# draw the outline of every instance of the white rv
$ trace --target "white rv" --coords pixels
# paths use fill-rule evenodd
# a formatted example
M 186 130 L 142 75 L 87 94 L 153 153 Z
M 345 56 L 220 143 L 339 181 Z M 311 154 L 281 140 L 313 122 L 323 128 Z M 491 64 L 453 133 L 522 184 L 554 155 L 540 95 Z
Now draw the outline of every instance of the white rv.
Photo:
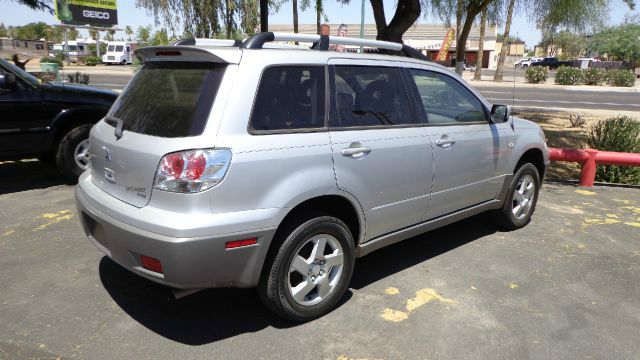
M 54 53 L 59 52 L 66 53 L 68 51 L 69 60 L 73 62 L 79 62 L 83 60 L 86 56 L 91 56 L 91 52 L 88 47 L 88 43 L 82 39 L 75 40 L 71 40 L 67 42 L 68 46 L 67 51 L 65 51 L 65 43 L 57 44 L 54 45 L 53 50 Z
M 133 53 L 137 49 L 137 44 L 133 42 L 115 41 L 110 41 L 107 45 L 107 49 L 106 53 L 102 57 L 103 63 L 108 64 L 131 64 L 134 58 Z

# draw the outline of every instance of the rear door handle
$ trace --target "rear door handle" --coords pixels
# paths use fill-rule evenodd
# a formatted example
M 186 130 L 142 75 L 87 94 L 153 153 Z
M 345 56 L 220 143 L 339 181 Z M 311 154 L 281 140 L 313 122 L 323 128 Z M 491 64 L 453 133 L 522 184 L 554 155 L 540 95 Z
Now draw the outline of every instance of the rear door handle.
M 371 152 L 371 149 L 366 147 L 348 147 L 350 148 L 345 148 L 341 150 L 341 154 L 344 156 L 350 156 L 355 158 L 364 156 Z
M 448 147 L 454 144 L 456 140 L 452 138 L 446 137 L 448 138 L 442 138 L 435 141 L 436 145 L 442 147 Z

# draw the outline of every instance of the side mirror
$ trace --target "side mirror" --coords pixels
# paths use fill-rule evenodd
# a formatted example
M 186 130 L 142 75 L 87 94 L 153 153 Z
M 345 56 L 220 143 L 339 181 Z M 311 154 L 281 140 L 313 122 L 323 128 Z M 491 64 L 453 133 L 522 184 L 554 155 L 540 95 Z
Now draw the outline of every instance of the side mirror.
M 15 76 L 12 74 L 0 74 L 0 89 L 9 90 L 11 90 L 15 88 L 16 82 Z
M 510 109 L 505 105 L 497 105 L 497 104 L 492 106 L 491 113 L 491 122 L 494 123 L 505 123 L 503 122 L 509 121 L 508 120 L 510 116 Z

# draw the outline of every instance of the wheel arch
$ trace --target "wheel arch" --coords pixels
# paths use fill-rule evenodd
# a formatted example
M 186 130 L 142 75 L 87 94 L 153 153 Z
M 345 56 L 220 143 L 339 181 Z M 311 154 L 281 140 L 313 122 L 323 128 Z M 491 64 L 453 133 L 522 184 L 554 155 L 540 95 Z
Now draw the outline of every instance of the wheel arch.
M 283 233 L 290 230 L 298 222 L 306 220 L 304 215 L 315 212 L 319 212 L 336 217 L 343 221 L 349 228 L 354 240 L 354 244 L 356 247 L 364 236 L 365 230 L 365 223 L 364 214 L 357 200 L 347 193 L 341 192 L 336 194 L 330 194 L 313 197 L 303 201 L 290 208 L 279 223 L 274 235 L 264 256 L 258 264 L 254 278 L 256 283 L 258 279 L 265 274 L 265 269 L 273 257 L 284 240 Z
M 542 150 L 534 147 L 527 150 L 521 155 L 516 163 L 513 173 L 517 172 L 517 171 L 522 165 L 526 163 L 530 163 L 534 165 L 538 171 L 541 182 L 544 177 L 546 170 L 546 165 L 544 159 L 544 154 Z
M 107 112 L 109 108 L 103 107 L 78 107 L 80 108 L 65 109 L 56 115 L 51 124 L 51 129 L 52 133 L 47 144 L 47 149 L 53 150 L 54 147 L 68 131 L 80 125 L 97 123 Z

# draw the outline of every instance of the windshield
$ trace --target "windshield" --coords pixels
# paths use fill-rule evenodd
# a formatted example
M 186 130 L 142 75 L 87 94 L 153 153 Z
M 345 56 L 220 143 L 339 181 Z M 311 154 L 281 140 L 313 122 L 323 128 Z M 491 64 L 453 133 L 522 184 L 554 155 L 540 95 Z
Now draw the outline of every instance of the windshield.
M 1 64 L 0 68 L 5 68 L 8 70 L 34 86 L 39 86 L 40 82 L 37 78 L 23 70 L 14 65 L 13 63 L 0 59 L 0 64 Z
M 153 63 L 145 64 L 137 73 L 125 90 L 117 99 L 105 121 L 115 127 L 121 121 L 123 130 L 149 135 L 169 138 L 201 135 L 204 128 L 224 72 L 226 65 L 207 63 L 183 63 Z

